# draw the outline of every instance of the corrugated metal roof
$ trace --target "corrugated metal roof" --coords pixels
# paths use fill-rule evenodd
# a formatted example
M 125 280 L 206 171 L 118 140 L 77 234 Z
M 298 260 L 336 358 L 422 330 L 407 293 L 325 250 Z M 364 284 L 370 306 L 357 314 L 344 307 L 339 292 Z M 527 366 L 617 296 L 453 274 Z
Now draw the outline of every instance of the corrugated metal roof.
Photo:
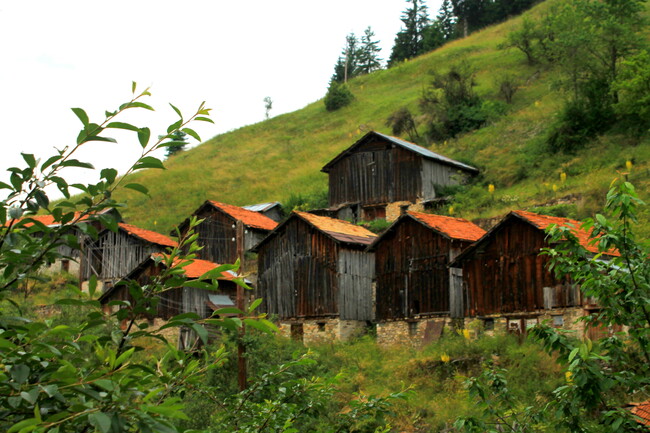
M 316 228 L 327 234 L 336 240 L 346 243 L 353 243 L 365 245 L 371 244 L 377 237 L 377 235 L 362 227 L 343 220 L 322 216 L 318 216 L 310 213 L 302 212 L 293 212 Z
M 159 233 L 137 227 L 129 224 L 123 223 L 119 223 L 118 226 L 125 231 L 130 234 L 148 242 L 162 246 L 175 247 L 177 246 L 177 242 L 174 241 L 168 237 Z
M 278 223 L 262 214 L 237 206 L 227 204 L 210 200 L 208 202 L 213 206 L 218 209 L 229 215 L 236 220 L 241 220 L 244 225 L 254 228 L 265 230 L 274 230 Z
M 416 153 L 428 159 L 430 159 L 468 171 L 475 173 L 480 171 L 476 168 L 468 165 L 439 154 L 413 143 L 403 140 L 399 138 L 380 133 L 376 131 L 370 131 L 351 146 L 342 152 L 324 166 L 321 171 L 328 172 L 330 166 L 347 154 L 352 152 L 355 147 L 359 145 L 372 135 L 378 136 L 394 144 Z
M 473 242 L 481 238 L 487 232 L 470 221 L 459 218 L 409 211 L 408 214 L 427 226 L 447 236 L 452 239 L 469 241 Z
M 480 171 L 476 168 L 452 159 L 434 152 L 430 150 L 415 144 L 396 137 L 390 136 L 378 132 L 374 132 L 378 135 L 394 143 L 421 155 L 427 158 L 432 159 L 467 170 L 477 172 Z
M 566 218 L 543 215 L 521 210 L 512 211 L 512 213 L 524 219 L 541 230 L 544 230 L 551 225 L 554 224 L 558 226 L 569 228 L 571 231 L 577 238 L 581 246 L 582 246 L 588 251 L 595 253 L 599 253 L 597 244 L 590 244 L 590 233 L 580 228 L 582 223 L 579 221 Z M 610 255 L 621 255 L 616 251 L 611 251 L 604 253 Z
M 276 206 L 280 206 L 281 204 L 280 202 L 274 201 L 276 202 L 271 202 L 256 204 L 244 206 L 242 207 L 245 209 L 256 212 L 264 212 Z

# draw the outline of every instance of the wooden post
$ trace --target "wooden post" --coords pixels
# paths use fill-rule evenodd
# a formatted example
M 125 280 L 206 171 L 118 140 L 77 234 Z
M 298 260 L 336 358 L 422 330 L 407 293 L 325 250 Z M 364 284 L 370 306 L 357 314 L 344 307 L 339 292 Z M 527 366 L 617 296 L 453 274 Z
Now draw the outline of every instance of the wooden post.
M 238 346 L 238 383 L 240 391 L 247 389 L 247 376 L 245 354 L 245 348 L 243 342 L 243 338 L 245 335 L 245 328 L 243 323 L 240 332 Z M 242 220 L 237 220 L 236 225 L 236 240 L 237 256 L 240 262 L 239 274 L 243 275 L 244 255 L 244 226 Z M 245 311 L 244 288 L 238 285 L 236 299 L 238 309 Z M 244 316 L 240 315 L 240 319 Z

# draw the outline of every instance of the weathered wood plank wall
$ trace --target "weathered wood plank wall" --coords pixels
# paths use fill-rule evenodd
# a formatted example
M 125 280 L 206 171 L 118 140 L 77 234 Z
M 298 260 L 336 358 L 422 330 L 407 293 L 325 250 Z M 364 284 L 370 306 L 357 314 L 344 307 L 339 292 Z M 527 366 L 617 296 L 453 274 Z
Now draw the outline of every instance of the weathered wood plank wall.
M 554 274 L 546 269 L 549 257 L 540 254 L 540 249 L 547 246 L 544 233 L 522 221 L 514 219 L 495 233 L 490 241 L 476 251 L 463 262 L 463 276 L 467 289 L 466 316 L 478 316 L 492 314 L 535 311 L 545 308 L 544 292 L 547 291 L 547 302 L 556 306 L 580 306 L 582 301 L 579 294 L 573 286 L 555 278 Z M 554 299 L 548 300 L 550 291 Z M 554 289 L 543 289 L 549 287 Z
M 374 320 L 374 312 L 372 294 L 372 282 L 374 275 L 374 253 L 344 249 L 339 252 L 338 272 L 339 284 L 339 302 L 340 318 L 344 320 L 364 320 L 369 321 Z
M 448 314 L 450 310 L 450 272 L 448 268 L 450 257 L 456 254 L 461 245 L 458 241 L 453 242 L 449 239 L 436 233 L 411 219 L 406 219 L 394 228 L 393 232 L 384 236 L 376 248 L 377 320 L 387 320 L 412 317 L 416 315 L 437 314 Z M 456 295 L 454 303 L 462 302 Z
M 330 168 L 329 177 L 329 200 L 330 206 L 336 206 L 340 204 L 359 202 L 363 204 L 388 203 L 405 200 L 414 201 L 421 195 L 422 187 L 421 169 L 422 165 L 422 157 L 400 147 L 388 144 L 381 140 L 374 140 L 361 146 L 353 153 L 343 158 Z
M 100 280 L 116 280 L 124 277 L 153 253 L 165 251 L 163 247 L 133 238 L 121 230 L 114 232 L 107 230 L 94 242 L 88 242 L 82 256 L 85 264 L 82 268 L 82 278 L 87 281 L 92 275 L 96 275 Z

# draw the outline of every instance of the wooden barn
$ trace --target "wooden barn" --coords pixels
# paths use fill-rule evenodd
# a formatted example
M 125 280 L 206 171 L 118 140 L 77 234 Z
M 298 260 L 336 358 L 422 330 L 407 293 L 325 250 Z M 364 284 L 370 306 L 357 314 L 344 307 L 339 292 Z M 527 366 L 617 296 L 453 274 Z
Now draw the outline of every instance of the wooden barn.
M 461 268 L 466 291 L 465 316 L 471 318 L 483 318 L 487 329 L 495 327 L 495 317 L 511 331 L 524 332 L 526 328 L 539 322 L 540 318 L 550 319 L 556 327 L 572 327 L 575 317 L 587 314 L 588 308 L 595 308 L 594 300 L 583 297 L 580 289 L 568 279 L 558 279 L 548 268 L 549 256 L 540 254 L 541 249 L 550 247 L 546 237 L 545 229 L 552 224 L 569 227 L 588 251 L 597 253 L 597 249 L 587 242 L 589 234 L 580 228 L 581 222 L 570 219 L 548 216 L 518 210 L 511 212 L 479 240 L 458 256 L 451 266 Z
M 377 236 L 364 228 L 345 221 L 301 212 L 293 212 L 287 220 L 279 226 L 256 247 L 259 262 L 258 293 L 264 300 L 263 307 L 267 313 L 280 319 L 285 329 L 289 326 L 293 336 L 308 342 L 321 337 L 327 339 L 344 339 L 373 319 L 372 283 L 374 263 L 374 255 L 364 251 Z
M 457 318 L 463 316 L 462 277 L 460 269 L 450 269 L 447 265 L 465 249 L 486 233 L 483 229 L 464 219 L 410 211 L 398 219 L 378 238 L 367 249 L 375 254 L 375 286 L 376 293 L 375 314 L 378 342 L 390 344 L 409 339 L 421 342 L 424 337 L 434 337 L 442 331 L 442 327 L 449 318 Z
M 277 202 L 270 202 L 251 205 L 244 206 L 243 208 L 252 211 L 260 213 L 268 217 L 276 222 L 280 222 L 284 216 L 283 208 L 281 203 L 276 201 Z
M 236 206 L 208 200 L 195 211 L 192 215 L 205 220 L 195 229 L 199 236 L 197 242 L 204 248 L 197 253 L 202 259 L 218 263 L 234 263 L 238 259 L 237 244 L 237 222 L 240 221 L 243 226 L 243 251 L 249 251 L 277 226 L 276 222 L 263 214 Z M 180 234 L 184 234 L 188 228 L 189 219 L 179 225 Z
M 116 233 L 107 229 L 100 233 L 97 240 L 88 242 L 85 248 L 81 263 L 81 281 L 88 281 L 93 274 L 104 286 L 105 291 L 113 284 L 127 275 L 153 253 L 165 252 L 168 248 L 177 246 L 176 242 L 164 235 L 124 223 L 119 223 Z
M 437 198 L 436 189 L 442 186 L 455 185 L 463 182 L 467 177 L 477 175 L 478 169 L 438 154 L 415 144 L 377 132 L 371 131 L 324 166 L 321 170 L 329 175 L 329 208 L 337 217 L 353 221 L 385 218 L 390 221 L 394 220 L 412 204 L 422 204 Z M 412 210 L 424 209 L 420 206 Z
M 225 271 L 217 279 L 219 286 L 219 291 L 214 291 L 190 287 L 180 287 L 166 290 L 157 295 L 156 315 L 148 318 L 155 323 L 155 319 L 167 320 L 177 315 L 185 313 L 195 313 L 203 318 L 211 317 L 215 310 L 227 307 L 234 307 L 236 303 L 237 286 L 234 280 L 238 275 L 231 271 Z M 108 313 L 113 307 L 107 305 L 112 301 L 119 300 L 132 302 L 133 300 L 128 290 L 127 281 L 135 281 L 142 286 L 150 283 L 152 278 L 160 274 L 166 265 L 163 254 L 155 253 L 148 257 L 125 277 L 108 290 L 98 299 Z M 201 278 L 205 273 L 214 269 L 220 265 L 204 260 L 197 259 L 190 261 L 176 260 L 172 266 L 183 268 L 185 277 L 189 280 L 195 280 Z M 196 336 L 187 330 L 183 330 L 179 333 L 178 340 L 179 348 L 191 348 L 196 342 Z
M 107 228 L 103 222 L 109 218 L 116 222 L 121 222 L 122 218 L 119 212 L 113 208 L 108 208 L 91 215 L 83 215 L 79 212 L 74 212 L 74 220 L 64 224 L 55 220 L 54 215 L 37 215 L 25 217 L 18 220 L 11 220 L 5 223 L 4 227 L 12 226 L 21 230 L 26 229 L 30 231 L 30 235 L 41 239 L 46 234 L 40 227 L 41 225 L 51 229 L 57 229 L 64 226 L 66 235 L 73 235 L 76 239 L 76 246 L 62 238 L 56 244 L 56 251 L 58 257 L 41 270 L 52 273 L 64 271 L 73 274 L 81 279 L 81 262 L 86 246 L 91 240 L 90 236 L 79 228 L 78 224 L 85 224 L 93 227 L 97 233 Z

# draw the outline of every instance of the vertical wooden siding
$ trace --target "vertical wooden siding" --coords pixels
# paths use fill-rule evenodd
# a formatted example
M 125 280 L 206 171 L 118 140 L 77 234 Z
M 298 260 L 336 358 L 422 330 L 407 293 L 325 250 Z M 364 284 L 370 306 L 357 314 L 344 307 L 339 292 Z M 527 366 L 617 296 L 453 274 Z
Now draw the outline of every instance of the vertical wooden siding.
M 458 248 L 447 238 L 438 234 L 409 218 L 405 218 L 401 223 L 394 227 L 394 231 L 383 238 L 376 248 L 376 266 L 377 298 L 376 302 L 377 320 L 386 320 L 412 317 L 419 314 L 448 313 L 450 309 L 450 273 L 447 267 L 452 250 Z
M 339 283 L 339 301 L 340 318 L 344 320 L 363 320 L 367 321 L 374 320 L 374 311 L 372 299 L 372 282 L 374 274 L 374 253 L 370 253 L 342 248 L 339 253 L 338 273 Z
M 470 316 L 518 312 L 530 312 L 544 308 L 544 287 L 553 287 L 551 291 L 555 296 L 552 302 L 557 306 L 578 306 L 581 302 L 571 285 L 556 279 L 552 272 L 547 270 L 548 256 L 540 255 L 540 249 L 548 246 L 545 240 L 545 234 L 527 223 L 514 218 L 509 221 L 468 258 L 463 263 L 463 276 L 467 289 L 467 298 L 466 315 Z
M 301 317 L 320 317 L 335 316 L 339 314 L 339 286 L 338 269 L 339 245 L 325 235 L 298 218 L 293 218 L 271 239 L 260 248 L 258 255 L 259 270 L 258 281 L 259 292 L 264 301 L 266 311 L 270 314 L 276 314 L 282 319 Z
M 88 280 L 92 275 L 96 275 L 100 280 L 116 280 L 124 277 L 153 253 L 158 252 L 163 252 L 166 248 L 137 239 L 121 231 L 116 232 L 106 231 L 94 242 L 88 243 L 82 259 L 87 263 L 83 267 L 83 279 Z
M 199 258 L 221 264 L 234 263 L 237 259 L 236 235 L 235 222 L 228 216 L 213 209 L 208 209 L 197 216 L 205 220 L 195 229 L 199 236 L 197 242 L 204 248 L 198 252 Z
M 352 154 L 343 158 L 330 168 L 329 175 L 329 198 L 330 206 L 336 206 L 340 204 L 359 202 L 363 204 L 387 203 L 405 200 L 413 201 L 422 196 L 422 179 L 421 174 L 422 156 L 379 140 L 375 140 L 358 147 Z

